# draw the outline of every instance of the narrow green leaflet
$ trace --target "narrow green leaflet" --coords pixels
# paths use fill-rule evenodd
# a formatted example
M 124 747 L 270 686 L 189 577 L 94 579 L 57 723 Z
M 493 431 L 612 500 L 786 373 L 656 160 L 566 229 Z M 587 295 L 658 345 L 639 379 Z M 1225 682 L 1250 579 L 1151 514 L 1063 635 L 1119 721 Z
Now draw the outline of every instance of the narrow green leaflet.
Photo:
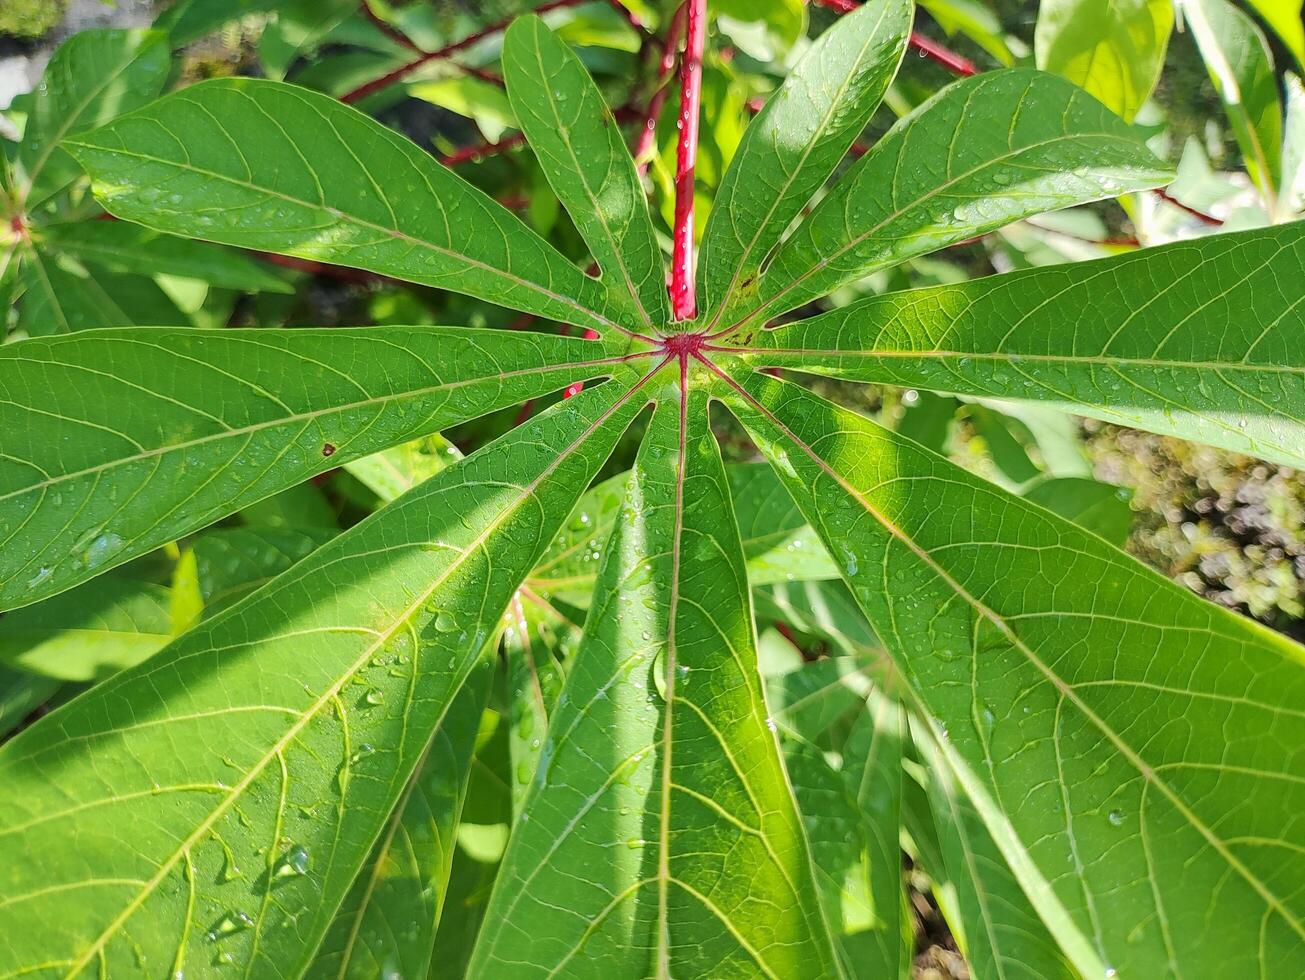
M 1024 68 L 985 73 L 950 85 L 904 118 L 857 163 L 781 246 L 763 274 L 756 304 L 730 324 L 759 323 L 830 293 L 839 286 L 875 271 L 997 228 L 1024 217 L 1166 183 L 1173 174 L 1147 150 L 1138 133 L 1085 92 L 1059 77 Z M 993 126 L 992 119 L 1010 120 L 1007 126 Z
M 90 269 L 77 263 L 67 264 L 56 255 L 28 246 L 20 250 L 21 266 L 18 274 L 24 290 L 17 325 L 30 337 L 42 337 L 100 328 L 138 325 L 167 326 L 188 325 L 188 319 L 152 280 L 138 276 L 123 275 L 100 268 Z
M 611 293 L 641 332 L 662 326 L 671 319 L 661 250 L 654 232 L 646 196 L 621 131 L 596 84 L 575 55 L 536 16 L 519 17 L 505 34 L 502 65 L 513 111 L 552 186 L 590 248 Z
M 161 32 L 133 30 L 81 31 L 62 44 L 53 56 L 32 101 L 30 113 L 15 163 L 17 188 L 26 208 L 33 209 L 81 173 L 78 167 L 59 144 L 69 136 L 106 123 L 117 114 L 144 105 L 159 94 L 171 69 L 170 52 L 165 36 Z
M 957 922 L 951 924 L 977 980 L 1076 980 L 1077 975 L 1055 944 L 975 810 L 953 777 L 946 757 L 934 746 L 934 734 L 915 718 L 911 721 L 915 745 L 928 765 L 928 792 L 939 834 L 943 866 L 928 869 L 938 882 L 950 885 L 954 891 Z
M 4 739 L 11 731 L 24 722 L 32 712 L 50 699 L 59 690 L 60 682 L 50 678 L 32 674 L 0 665 L 0 742 Z
M 1034 39 L 1036 67 L 1060 75 L 1079 85 L 1124 119 L 1132 121 L 1158 83 L 1174 21 L 1172 0 L 1049 0 L 1039 4 Z
M 440 435 L 436 434 L 390 448 L 347 464 L 344 468 L 384 502 L 392 501 L 425 480 L 437 474 L 462 457 L 456 447 Z
M 69 224 L 47 224 L 36 230 L 39 243 L 54 251 L 117 272 L 148 276 L 171 275 L 199 280 L 218 287 L 254 292 L 293 293 L 293 286 L 244 255 L 205 243 L 159 233 L 135 224 L 110 221 L 85 221 Z
M 210 964 L 241 963 L 251 976 L 297 976 L 305 969 L 415 768 L 515 590 L 640 407 L 633 390 L 614 382 L 589 389 L 488 446 L 329 543 L 257 595 L 193 629 L 151 660 L 92 689 L 0 749 L 0 780 L 9 792 L 0 820 L 0 847 L 22 846 L 29 858 L 0 868 L 0 975 L 165 974 L 206 971 Z
M 507 670 L 507 711 L 509 763 L 507 777 L 510 784 L 513 816 L 519 816 L 541 759 L 550 716 L 562 688 L 565 675 L 559 656 L 565 646 L 573 651 L 581 631 L 579 626 L 564 619 L 560 612 L 524 586 L 509 607 L 503 641 Z
M 434 937 L 446 896 L 457 830 L 471 770 L 471 759 L 490 687 L 492 658 L 483 658 L 456 696 L 363 868 L 341 906 L 305 977 L 311 980 L 373 980 L 378 977 L 426 977 L 431 965 Z
M 60 680 L 91 681 L 136 664 L 154 654 L 173 638 L 167 588 L 111 574 L 37 604 L 8 612 L 0 620 L 0 662 Z
M 0 430 L 6 434 L 0 461 L 0 609 L 33 602 L 348 460 L 612 370 L 614 359 L 603 359 L 599 344 L 542 334 L 455 328 L 383 327 L 352 330 L 104 330 L 70 337 L 27 341 L 0 348 Z
M 180 558 L 174 571 L 169 604 L 175 631 L 179 632 L 202 618 L 210 618 L 271 581 L 335 536 L 335 529 L 320 528 L 248 527 L 214 529 L 199 535 Z
M 327 96 L 287 84 L 244 78 L 228 78 L 199 83 L 65 143 L 90 174 L 97 197 L 116 215 L 165 232 L 339 264 L 470 295 L 552 319 L 600 330 L 621 330 L 598 282 L 589 278 L 505 208 L 434 161 L 427 152 L 358 111 Z
M 1305 296 L 1298 283 L 1305 260 L 1305 221 L 1182 242 L 1115 257 L 879 296 L 757 336 L 757 364 L 784 366 L 852 380 L 934 389 L 968 395 L 1038 400 L 1061 410 L 1219 446 L 1295 466 L 1305 465 Z
M 844 558 L 843 576 L 936 724 L 948 760 L 1013 870 L 1067 956 L 1084 976 L 1208 976 L 1211 963 L 1229 977 L 1305 973 L 1305 831 L 1295 816 L 1305 804 L 1305 651 L 1278 635 L 1202 600 L 1091 535 L 856 415 L 789 384 L 753 375 L 726 395 L 833 553 Z
M 872 0 L 838 21 L 815 42 L 747 129 L 715 197 L 702 240 L 701 270 L 708 325 L 755 299 L 757 277 L 763 262 L 784 231 L 835 169 L 879 105 L 905 51 L 913 14 L 909 0 Z
M 1276 209 L 1276 196 L 1281 174 L 1282 111 L 1279 99 L 1277 79 L 1267 41 L 1253 19 L 1225 0 L 1181 0 L 1182 11 L 1224 107 L 1249 173 L 1265 197 L 1270 213 Z
M 625 507 L 609 545 L 584 639 L 554 714 L 540 767 L 508 847 L 470 970 L 470 977 L 764 976 L 789 979 L 837 976 L 811 876 L 808 852 L 766 713 L 756 663 L 744 562 L 729 506 L 728 486 L 700 392 L 680 403 L 679 391 L 668 383 L 635 466 Z

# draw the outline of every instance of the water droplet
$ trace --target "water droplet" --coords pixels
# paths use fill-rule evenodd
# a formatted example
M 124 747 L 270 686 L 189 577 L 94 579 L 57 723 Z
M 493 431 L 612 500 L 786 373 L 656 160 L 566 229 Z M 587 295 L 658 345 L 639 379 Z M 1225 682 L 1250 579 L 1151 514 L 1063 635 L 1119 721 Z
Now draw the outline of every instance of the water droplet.
M 1110 811 L 1107 816 L 1108 821 L 1112 826 L 1119 827 L 1123 825 L 1124 821 L 1124 813 L 1120 810 L 1116 809 Z
M 251 928 L 254 924 L 249 915 L 242 911 L 232 910 L 224 915 L 208 932 L 207 936 L 210 941 L 215 941 L 219 939 Z
M 383 690 L 377 689 L 372 689 L 367 692 L 364 699 L 367 705 L 378 706 L 384 703 L 385 698 Z
M 369 756 L 376 751 L 374 746 L 369 743 L 362 743 L 355 752 L 351 755 L 350 759 L 351 763 L 356 763 Z
M 308 872 L 311 861 L 309 851 L 303 845 L 295 845 L 282 857 L 273 870 L 273 878 L 295 877 L 304 875 Z

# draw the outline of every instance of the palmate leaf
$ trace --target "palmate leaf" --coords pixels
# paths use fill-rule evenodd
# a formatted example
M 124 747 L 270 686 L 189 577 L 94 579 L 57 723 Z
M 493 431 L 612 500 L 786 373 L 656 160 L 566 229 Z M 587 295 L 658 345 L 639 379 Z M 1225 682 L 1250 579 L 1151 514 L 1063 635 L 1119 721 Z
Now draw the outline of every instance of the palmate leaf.
M 848 379 L 927 388 L 973 396 L 1036 399 L 1061 410 L 1198 441 L 1297 466 L 1305 466 L 1305 297 L 1298 284 L 1305 261 L 1305 221 L 1182 242 L 1116 257 L 880 296 L 758 335 L 754 364 L 790 367 Z
M 327 545 L 257 595 L 193 630 L 150 661 L 95 688 L 0 749 L 0 777 L 9 797 L 0 819 L 0 840 L 22 843 L 30 858 L 0 867 L 0 974 L 53 975 L 183 972 L 191 965 L 237 961 L 254 975 L 299 975 L 321 937 L 514 591 L 640 406 L 630 385 L 612 382 L 585 391 L 460 463 Z
M 247 78 L 227 78 L 200 83 L 64 143 L 91 176 L 96 194 L 111 213 L 164 232 L 344 265 L 467 294 L 552 319 L 602 331 L 619 331 L 620 310 L 600 283 L 589 278 L 505 208 L 434 161 L 425 151 L 353 108 L 303 88 Z
M 226 331 L 158 330 L 96 331 L 74 337 L 29 341 L 0 348 L 0 429 L 6 433 L 0 464 L 0 609 L 34 602 L 343 462 L 613 370 L 620 359 L 604 358 L 600 344 L 542 334 L 456 328 L 384 327 L 353 330 Z
M 814 44 L 747 129 L 717 193 L 702 239 L 702 284 L 706 299 L 706 321 L 729 316 L 736 304 L 749 302 L 755 295 L 755 280 L 771 247 L 834 170 L 878 106 L 904 54 L 911 23 L 911 4 L 905 0 L 871 0 L 830 28 Z
M 1055 76 L 1023 68 L 987 73 L 951 84 L 903 119 L 851 168 L 777 251 L 761 277 L 755 302 L 727 326 L 757 325 L 877 270 L 995 229 L 1023 217 L 1167 183 L 1172 173 L 1146 149 L 1138 133 L 1082 90 Z M 993 126 L 992 119 L 1009 120 L 1005 126 Z
M 610 542 L 583 641 L 552 719 L 538 774 L 510 842 L 469 976 L 712 976 L 827 977 L 835 974 L 829 942 L 810 876 L 809 858 L 759 686 L 744 564 L 729 507 L 727 484 L 701 393 L 682 399 L 668 385 L 639 454 L 621 520 Z
M 583 236 L 605 277 L 642 332 L 662 326 L 671 318 L 660 246 L 656 239 L 644 190 L 618 125 L 592 78 L 569 48 L 551 32 L 537 16 L 516 19 L 504 38 L 503 65 L 508 94 L 518 121 L 553 188 Z
M 1302 754 L 1305 733 L 1305 652 L 1287 640 L 1198 598 L 1066 521 L 1004 492 L 910 442 L 788 384 L 754 376 L 722 387 L 835 557 L 843 559 L 843 575 L 906 677 L 940 727 L 947 759 L 1064 952 L 1084 975 L 1207 976 L 1212 963 L 1229 976 L 1305 969 L 1305 914 L 1299 889 L 1305 844 L 1294 816 L 1305 802 Z

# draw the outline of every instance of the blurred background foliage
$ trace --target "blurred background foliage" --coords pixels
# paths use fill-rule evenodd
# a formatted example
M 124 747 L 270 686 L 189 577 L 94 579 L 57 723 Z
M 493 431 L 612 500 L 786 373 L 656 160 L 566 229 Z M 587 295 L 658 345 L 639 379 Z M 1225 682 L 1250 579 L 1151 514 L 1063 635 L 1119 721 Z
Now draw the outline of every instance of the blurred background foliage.
M 863 281 L 818 304 L 840 306 L 865 295 L 1097 257 L 1179 239 L 1289 220 L 1305 208 L 1305 43 L 1298 0 L 920 0 L 916 44 L 861 143 L 867 145 L 960 73 L 1025 63 L 1064 74 L 1145 130 L 1156 153 L 1178 165 L 1180 177 L 1169 189 L 1033 219 Z M 519 0 L 119 0 L 2 0 L 0 17 L 0 145 L 10 162 L 31 116 L 47 60 L 61 42 L 89 26 L 154 27 L 164 57 L 158 90 L 234 73 L 282 79 L 341 97 L 405 134 L 514 211 L 579 265 L 589 262 L 583 244 L 518 135 L 497 66 L 504 20 L 540 5 Z M 1305 641 L 1305 473 L 1175 440 L 1072 419 L 1032 406 L 820 381 L 820 388 L 995 481 L 1089 527 L 1202 595 Z M 193 253 L 107 220 L 76 175 L 39 201 L 17 202 L 0 186 L 0 334 L 6 342 L 57 331 L 125 323 L 189 324 L 197 328 L 438 324 L 566 330 L 477 300 L 294 259 L 194 244 Z M 0 734 L 114 670 L 143 658 L 184 627 L 231 602 L 459 455 L 479 447 L 543 407 L 541 399 L 322 475 L 82 588 L 0 619 Z M 667 244 L 673 200 L 675 129 L 676 84 L 663 42 L 677 31 L 672 0 L 563 0 L 545 4 L 547 19 L 593 72 L 635 150 Z M 700 229 L 747 121 L 811 41 L 855 0 L 712 0 L 713 34 L 705 67 L 697 192 Z M 441 936 L 474 930 L 513 798 L 500 776 L 515 748 L 507 725 L 484 731 Z M 818 609 L 778 590 L 758 600 L 763 657 L 777 676 L 836 647 L 859 656 L 867 646 L 830 591 Z M 527 587 L 504 642 L 542 635 L 555 668 L 573 646 L 585 599 L 561 590 L 543 602 Z M 923 876 L 916 882 L 917 976 L 961 977 L 966 969 Z M 756 451 L 721 413 L 720 437 L 729 461 L 751 461 Z M 594 530 L 583 511 L 559 551 L 587 555 Z M 629 467 L 639 434 L 630 433 L 603 474 L 610 478 Z M 98 637 L 95 649 L 68 650 L 67 627 L 79 624 Z M 603 494 L 596 490 L 589 503 L 601 515 Z

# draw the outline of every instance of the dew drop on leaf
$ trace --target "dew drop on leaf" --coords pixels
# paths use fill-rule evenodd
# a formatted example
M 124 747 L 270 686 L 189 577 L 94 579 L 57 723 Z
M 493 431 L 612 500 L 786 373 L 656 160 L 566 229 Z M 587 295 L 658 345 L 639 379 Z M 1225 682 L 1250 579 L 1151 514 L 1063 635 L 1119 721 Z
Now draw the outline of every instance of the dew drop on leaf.
M 308 873 L 311 861 L 309 851 L 303 845 L 295 845 L 284 855 L 274 868 L 273 873 L 273 878 L 299 877 Z

